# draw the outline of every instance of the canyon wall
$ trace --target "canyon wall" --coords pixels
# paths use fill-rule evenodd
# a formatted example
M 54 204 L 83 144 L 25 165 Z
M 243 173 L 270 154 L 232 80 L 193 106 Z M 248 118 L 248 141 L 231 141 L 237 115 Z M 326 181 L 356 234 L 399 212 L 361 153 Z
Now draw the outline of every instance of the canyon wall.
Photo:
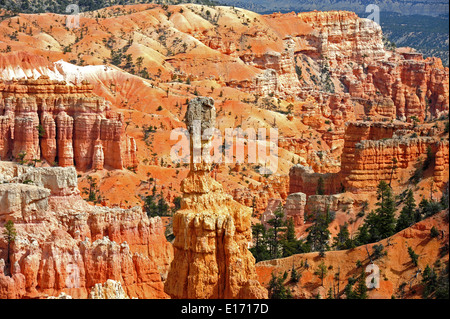
M 364 71 L 362 66 L 350 72 L 341 73 L 342 81 L 347 88 L 351 96 L 358 99 L 363 98 L 367 116 L 379 116 L 411 122 L 414 116 L 421 121 L 425 119 L 437 118 L 448 113 L 449 109 L 449 69 L 443 67 L 440 59 L 429 58 L 425 59 L 419 54 L 400 53 L 389 52 L 389 56 L 381 61 L 368 61 Z
M 5 83 L 0 82 L 0 159 L 5 160 L 15 160 L 27 162 L 35 160 L 45 161 L 49 165 L 57 165 L 65 167 L 74 165 L 78 170 L 101 169 L 105 166 L 110 168 L 119 169 L 137 166 L 136 154 L 137 150 L 134 139 L 125 135 L 123 131 L 123 115 L 110 110 L 110 105 L 103 99 L 92 93 L 93 87 L 87 81 L 79 85 L 68 85 L 63 81 L 50 80 L 47 76 L 42 76 L 35 80 L 22 80 Z
M 309 196 L 317 193 L 320 178 L 323 182 L 323 189 L 325 194 L 332 194 L 340 192 L 343 186 L 340 181 L 339 174 L 337 173 L 316 173 L 312 168 L 298 164 L 291 167 L 289 174 L 289 193 L 303 193 Z
M 285 67 L 284 70 L 294 70 L 300 80 L 291 81 L 293 84 L 300 83 L 301 91 L 285 91 L 300 97 L 315 96 L 318 103 L 323 104 L 319 100 L 318 91 L 341 95 L 347 94 L 353 103 L 363 108 L 365 116 L 378 117 L 411 121 L 414 116 L 421 120 L 439 117 L 449 113 L 449 69 L 444 67 L 440 59 L 434 58 L 424 58 L 421 54 L 409 48 L 401 48 L 390 51 L 385 49 L 381 27 L 372 20 L 360 18 L 353 12 L 338 11 L 319 12 L 315 11 L 296 14 L 273 14 L 264 16 L 265 20 L 283 38 L 293 42 L 294 59 L 285 59 L 285 65 L 295 63 L 294 67 Z M 342 100 L 338 109 L 349 109 Z M 338 119 L 342 116 L 336 111 Z M 268 70 L 263 64 L 261 68 Z M 278 69 L 275 74 L 281 74 Z
M 439 139 L 437 132 L 421 132 L 421 129 L 411 124 L 403 123 L 394 123 L 354 122 L 348 124 L 346 129 L 344 149 L 343 150 L 340 175 L 342 179 L 346 190 L 354 192 L 361 192 L 374 190 L 380 181 L 384 180 L 396 185 L 407 182 L 414 173 L 418 159 L 425 160 L 429 148 L 434 156 L 431 166 L 434 181 L 437 187 L 443 187 L 443 172 L 448 169 L 448 139 Z
M 7 221 L 12 221 L 17 232 L 17 236 L 8 253 L 7 242 L 2 235 L 0 242 L 0 298 L 44 298 L 64 293 L 75 298 L 87 298 L 91 290 L 98 284 L 103 284 L 109 279 L 119 282 L 129 297 L 146 298 L 167 298 L 163 287 L 172 255 L 172 247 L 166 240 L 161 218 L 150 218 L 138 207 L 126 209 L 91 206 L 80 197 L 77 185 L 77 174 L 74 167 L 60 168 L 35 168 L 8 162 L 0 162 L 0 225 L 3 227 Z
M 409 182 L 417 167 L 418 160 L 424 161 L 430 151 L 433 156 L 430 166 L 435 186 L 441 188 L 447 180 L 445 175 L 449 168 L 448 145 L 448 139 L 439 137 L 439 132 L 433 128 L 427 131 L 408 123 L 397 122 L 393 123 L 385 122 L 348 122 L 346 126 L 343 151 L 341 157 L 341 170 L 336 173 L 316 173 L 313 169 L 300 165 L 293 166 L 290 171 L 290 193 L 302 192 L 308 195 L 315 195 L 320 177 L 323 181 L 325 194 L 334 194 L 343 191 L 349 191 L 354 193 L 369 192 L 376 190 L 377 185 L 383 180 L 395 185 L 402 185 Z
M 330 61 L 331 65 L 346 63 L 350 61 L 362 62 L 365 57 L 376 59 L 384 58 L 385 53 L 382 41 L 382 32 L 381 28 L 378 24 L 371 20 L 359 18 L 354 12 L 342 11 L 335 11 L 321 12 L 315 11 L 313 12 L 298 13 L 299 20 L 307 24 L 311 25 L 314 31 L 305 36 L 308 44 L 304 51 L 309 55 L 318 58 L 325 55 Z
M 287 175 L 277 175 L 275 174 L 266 179 L 260 178 L 260 183 L 250 183 L 247 188 L 236 188 L 232 190 L 231 194 L 234 200 L 243 205 L 248 207 L 252 207 L 254 215 L 258 215 L 265 211 L 268 204 L 272 199 L 281 199 L 284 203 L 289 191 L 289 180 Z

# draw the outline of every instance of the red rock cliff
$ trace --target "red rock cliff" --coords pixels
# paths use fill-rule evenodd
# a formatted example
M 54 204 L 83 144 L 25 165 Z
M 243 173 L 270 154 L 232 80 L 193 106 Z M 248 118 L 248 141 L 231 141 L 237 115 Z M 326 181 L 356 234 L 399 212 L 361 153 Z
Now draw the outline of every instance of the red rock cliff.
M 77 185 L 77 175 L 74 167 L 62 168 L 35 168 L 18 165 L 10 162 L 0 162 L 0 180 L 10 182 L 0 186 L 0 228 L 9 220 L 13 221 L 18 234 L 10 249 L 10 265 L 6 264 L 8 251 L 4 237 L 0 241 L 0 298 L 43 298 L 47 296 L 56 296 L 63 292 L 76 298 L 87 298 L 90 290 L 97 284 L 103 284 L 109 279 L 120 282 L 128 296 L 140 298 L 168 298 L 162 289 L 172 255 L 172 248 L 165 238 L 161 219 L 148 217 L 139 207 L 125 209 L 91 206 L 81 199 Z
M 23 153 L 25 161 L 40 159 L 44 160 L 51 165 L 55 163 L 63 167 L 75 165 L 78 170 L 98 169 L 104 166 L 119 169 L 137 166 L 136 145 L 133 139 L 125 135 L 123 131 L 123 115 L 110 111 L 110 107 L 106 101 L 92 93 L 92 85 L 85 82 L 79 85 L 68 85 L 64 82 L 49 79 L 47 75 L 35 80 L 20 80 L 0 85 L 0 130 L 2 138 L 0 142 L 0 159 L 18 159 Z

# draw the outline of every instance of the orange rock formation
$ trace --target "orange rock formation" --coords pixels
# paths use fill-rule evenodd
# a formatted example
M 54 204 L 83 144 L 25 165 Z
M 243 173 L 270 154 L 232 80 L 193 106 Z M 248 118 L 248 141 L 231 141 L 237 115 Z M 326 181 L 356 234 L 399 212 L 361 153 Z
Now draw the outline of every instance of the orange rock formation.
M 186 117 L 187 126 L 191 133 L 191 155 L 190 172 L 182 183 L 183 196 L 181 209 L 173 216 L 173 230 L 175 237 L 174 246 L 174 256 L 165 286 L 165 291 L 173 298 L 197 298 L 201 299 L 214 298 L 267 298 L 267 292 L 256 279 L 256 275 L 254 266 L 255 260 L 248 249 L 248 245 L 251 241 L 251 210 L 234 201 L 231 196 L 224 193 L 221 185 L 209 176 L 211 166 L 204 157 L 200 162 L 194 162 L 193 149 L 204 149 L 211 141 L 211 137 L 202 138 L 204 130 L 215 126 L 215 114 L 214 101 L 209 98 L 197 98 L 190 101 Z M 201 145 L 195 145 L 193 131 L 194 120 L 201 121 Z
M 433 155 L 432 174 L 436 187 L 441 188 L 448 179 L 444 177 L 449 168 L 448 140 L 440 138 L 438 131 L 421 132 L 422 128 L 416 128 L 417 132 L 415 132 L 412 124 L 404 123 L 368 122 L 351 122 L 346 125 L 344 149 L 341 158 L 341 170 L 337 173 L 321 174 L 301 165 L 292 166 L 290 173 L 290 193 L 302 192 L 311 195 L 316 191 L 319 179 L 323 178 L 325 193 L 332 194 L 344 191 L 349 191 L 354 193 L 374 191 L 381 180 L 389 181 L 393 185 L 404 185 L 412 175 L 419 159 L 425 160 L 430 149 Z
M 149 298 L 168 298 L 162 289 L 172 255 L 172 249 L 164 235 L 164 229 L 160 218 L 150 218 L 138 207 L 124 209 L 92 206 L 80 198 L 77 186 L 77 175 L 74 167 L 62 168 L 37 168 L 22 166 L 8 162 L 0 162 L 0 178 L 3 182 L 0 188 L 0 226 L 9 220 L 13 221 L 17 232 L 17 236 L 8 253 L 6 240 L 2 237 L 0 244 L 0 298 L 43 298 L 47 296 L 57 296 L 63 292 L 75 298 L 87 298 L 90 291 L 96 284 L 103 284 L 109 279 L 120 282 L 128 297 Z M 5 264 L 9 252 L 10 264 Z
M 43 160 L 50 165 L 58 164 L 63 167 L 75 165 L 77 169 L 83 171 L 91 168 L 101 169 L 105 166 L 118 169 L 137 166 L 136 153 L 137 149 L 133 138 L 126 136 L 123 132 L 123 115 L 110 111 L 110 105 L 101 98 L 92 93 L 93 86 L 85 82 L 79 85 L 68 85 L 64 82 L 49 79 L 44 75 L 36 80 L 21 80 L 0 86 L 0 130 L 1 134 L 0 151 L 0 158 L 4 160 L 9 159 L 21 159 L 25 161 Z

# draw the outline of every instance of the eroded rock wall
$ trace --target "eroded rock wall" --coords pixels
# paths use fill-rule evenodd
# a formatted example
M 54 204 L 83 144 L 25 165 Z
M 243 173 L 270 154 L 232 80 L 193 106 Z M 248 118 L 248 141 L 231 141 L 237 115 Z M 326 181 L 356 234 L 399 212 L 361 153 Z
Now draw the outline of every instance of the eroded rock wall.
M 137 150 L 135 141 L 123 133 L 123 116 L 119 113 L 111 112 L 108 102 L 92 93 L 93 87 L 86 82 L 79 85 L 69 85 L 61 81 L 51 80 L 45 75 L 36 80 L 19 80 L 0 86 L 0 157 L 4 160 L 22 160 L 27 162 L 34 160 L 43 160 L 50 165 L 58 165 L 63 167 L 75 165 L 78 169 L 84 171 L 92 168 L 101 169 L 104 165 L 112 168 L 119 169 L 137 166 L 136 154 Z
M 167 298 L 163 286 L 172 256 L 172 248 L 165 237 L 161 218 L 148 218 L 140 207 L 126 209 L 91 206 L 80 197 L 77 185 L 77 174 L 74 167 L 60 168 L 36 168 L 20 165 L 10 162 L 0 162 L 0 212 L 0 228 L 9 220 L 13 221 L 18 234 L 10 249 L 10 265 L 6 264 L 8 251 L 6 242 L 2 236 L 0 243 L 0 294 L 0 298 L 43 298 L 47 296 L 57 296 L 63 292 L 75 298 L 87 298 L 92 288 L 110 279 L 120 282 L 128 297 L 147 298 Z

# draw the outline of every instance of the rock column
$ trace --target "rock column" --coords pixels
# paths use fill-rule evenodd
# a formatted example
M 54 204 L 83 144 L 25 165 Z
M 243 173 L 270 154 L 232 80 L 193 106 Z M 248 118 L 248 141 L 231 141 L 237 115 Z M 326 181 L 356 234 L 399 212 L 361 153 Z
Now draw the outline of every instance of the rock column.
M 174 246 L 174 256 L 165 286 L 165 290 L 172 298 L 195 299 L 244 298 L 267 298 L 267 290 L 257 281 L 254 258 L 248 249 L 248 245 L 251 240 L 251 209 L 240 204 L 233 200 L 231 196 L 223 192 L 222 186 L 210 176 L 211 166 L 204 158 L 195 157 L 209 147 L 212 137 L 204 134 L 208 128 L 213 128 L 215 124 L 215 114 L 214 101 L 210 98 L 199 97 L 190 101 L 185 119 L 188 129 L 191 134 L 191 144 L 190 171 L 187 177 L 183 181 L 181 187 L 183 193 L 182 208 L 173 217 L 173 230 L 175 237 Z M 201 138 L 193 133 L 200 134 Z

